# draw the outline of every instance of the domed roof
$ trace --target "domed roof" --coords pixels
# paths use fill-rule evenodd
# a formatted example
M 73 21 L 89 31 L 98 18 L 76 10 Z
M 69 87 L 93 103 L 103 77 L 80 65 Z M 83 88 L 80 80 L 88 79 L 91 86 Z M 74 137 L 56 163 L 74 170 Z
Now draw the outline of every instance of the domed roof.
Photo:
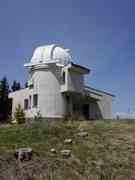
M 65 48 L 58 46 L 60 45 L 56 45 L 52 44 L 54 45 L 49 45 L 41 46 L 36 48 L 31 59 L 31 64 L 46 63 L 53 63 L 51 62 L 55 63 L 55 62 L 59 64 L 65 65 L 71 62 L 72 58 L 71 59 L 71 55 L 69 51 L 71 50 L 67 49 L 63 49 Z

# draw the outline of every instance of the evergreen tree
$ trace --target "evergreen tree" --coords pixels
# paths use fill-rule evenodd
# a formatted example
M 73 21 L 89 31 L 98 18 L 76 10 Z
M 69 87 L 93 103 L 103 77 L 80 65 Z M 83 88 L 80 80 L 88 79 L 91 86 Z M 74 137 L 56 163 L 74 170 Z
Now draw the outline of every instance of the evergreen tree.
M 9 87 L 8 82 L 6 77 L 2 77 L 4 78 L 0 81 L 0 120 L 4 120 L 8 117 L 9 107 L 9 98 L 8 100 Z
M 14 80 L 12 85 L 11 88 L 13 92 L 21 89 L 21 87 L 20 82 L 18 82 L 15 80 Z
M 20 82 L 17 82 L 17 85 L 16 90 L 20 90 L 21 89 L 21 85 Z
M 14 113 L 15 119 L 19 125 L 20 124 L 25 123 L 25 114 L 20 104 L 18 104 L 18 106 L 16 108 L 15 115 Z
M 25 86 L 26 89 L 28 87 L 28 83 L 26 81 Z

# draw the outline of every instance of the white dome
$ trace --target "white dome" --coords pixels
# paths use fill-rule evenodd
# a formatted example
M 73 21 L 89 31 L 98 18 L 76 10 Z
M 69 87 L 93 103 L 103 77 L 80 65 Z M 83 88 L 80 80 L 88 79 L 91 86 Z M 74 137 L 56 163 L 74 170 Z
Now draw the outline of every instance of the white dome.
M 58 46 L 60 45 L 48 45 L 44 46 L 41 46 L 35 49 L 34 53 L 32 57 L 31 62 L 32 64 L 43 63 L 50 63 L 54 62 L 59 63 L 63 65 L 65 65 L 71 62 L 71 54 L 68 52 L 71 50 L 67 49 L 63 49 L 65 48 Z

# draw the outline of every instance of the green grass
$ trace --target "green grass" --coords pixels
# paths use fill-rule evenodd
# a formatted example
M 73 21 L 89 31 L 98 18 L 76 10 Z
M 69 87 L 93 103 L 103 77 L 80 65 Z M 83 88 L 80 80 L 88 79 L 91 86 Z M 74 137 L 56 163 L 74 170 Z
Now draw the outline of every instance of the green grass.
M 135 179 L 135 121 L 131 120 L 127 120 L 123 121 L 105 121 L 81 122 L 67 122 L 57 121 L 57 123 L 50 124 L 46 123 L 35 123 L 29 127 L 25 125 L 13 125 L 10 127 L 0 128 L 0 180 L 62 180 L 108 180 L 119 179 L 123 180 L 130 179 L 132 180 Z M 22 147 L 31 147 L 34 152 L 33 157 L 31 161 L 24 162 L 20 164 L 14 158 L 15 149 Z M 67 149 L 71 149 L 72 153 L 72 157 L 65 159 L 61 156 L 60 151 L 65 148 Z M 85 138 L 80 138 L 77 134 L 80 130 L 81 126 L 88 131 L 89 136 Z M 73 142 L 72 145 L 64 145 L 64 138 L 72 138 Z M 57 155 L 52 155 L 50 151 L 51 148 L 56 148 L 57 151 Z

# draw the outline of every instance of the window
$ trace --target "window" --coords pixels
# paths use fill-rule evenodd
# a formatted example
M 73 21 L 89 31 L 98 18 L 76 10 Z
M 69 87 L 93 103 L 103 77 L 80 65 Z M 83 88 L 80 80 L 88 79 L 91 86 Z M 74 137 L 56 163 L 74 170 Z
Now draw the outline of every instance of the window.
M 65 72 L 63 70 L 62 77 L 62 82 L 65 83 Z
M 37 107 L 38 105 L 38 96 L 39 95 L 35 94 L 33 96 L 33 107 Z
M 68 95 L 66 97 L 67 104 L 71 103 L 70 102 L 70 99 Z
M 29 97 L 29 110 L 31 107 L 31 94 Z
M 27 110 L 28 108 L 28 99 L 24 99 L 24 110 Z

